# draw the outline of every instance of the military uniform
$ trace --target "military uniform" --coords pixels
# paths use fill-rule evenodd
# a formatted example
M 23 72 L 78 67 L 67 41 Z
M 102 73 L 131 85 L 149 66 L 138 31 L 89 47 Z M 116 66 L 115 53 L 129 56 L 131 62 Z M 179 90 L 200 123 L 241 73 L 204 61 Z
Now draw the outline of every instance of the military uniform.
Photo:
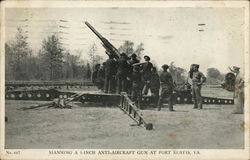
M 104 86 L 105 76 L 105 66 L 106 62 L 104 62 L 103 65 L 99 70 L 97 74 L 98 79 L 99 83 L 99 88 L 103 90 L 104 90 Z
M 158 103 L 158 108 L 159 106 L 158 110 L 160 110 L 162 105 L 162 101 L 164 97 L 166 97 L 168 101 L 169 110 L 172 111 L 173 111 L 173 107 L 172 98 L 174 86 L 172 77 L 170 73 L 166 71 L 164 71 L 160 74 L 160 78 L 161 90 L 160 97 Z
M 160 82 L 160 78 L 157 72 L 158 71 L 154 71 L 152 74 L 151 79 L 151 88 L 150 86 L 151 90 L 152 93 L 155 98 L 155 102 L 157 103 L 159 98 Z
M 199 71 L 197 71 L 190 73 L 193 74 L 189 77 L 192 79 L 192 92 L 194 103 L 194 108 L 197 108 L 202 109 L 202 100 L 203 102 L 201 94 L 202 83 L 206 80 L 206 78 L 203 73 Z
M 133 86 L 132 82 L 131 77 L 132 79 L 133 69 L 133 64 L 139 63 L 139 61 L 140 60 L 136 59 L 136 54 L 133 58 L 132 55 L 130 61 L 129 59 L 128 70 L 128 76 L 130 79 L 131 80 L 127 80 L 127 91 L 129 95 L 132 91 L 132 84 Z
M 151 84 L 151 71 L 153 67 L 153 64 L 151 62 L 147 62 L 143 64 L 142 67 L 143 67 L 142 71 L 144 82 L 143 94 L 146 95 L 147 95 L 149 88 L 150 90 Z
M 236 74 L 235 80 L 234 83 L 234 91 L 235 105 L 236 105 L 234 110 L 233 113 L 234 114 L 243 114 L 244 112 L 244 80 L 240 72 L 240 68 L 235 66 L 233 66 L 233 71 L 230 67 L 229 69 Z
M 98 74 L 99 70 L 95 70 L 92 74 L 92 81 L 94 84 L 95 85 L 99 88 L 97 89 L 100 89 L 100 87 L 98 79 Z
M 117 67 L 117 72 L 116 76 L 117 80 L 117 93 L 124 92 L 126 92 L 126 88 L 125 90 L 126 84 L 126 79 L 128 75 L 128 66 L 127 59 L 125 55 L 121 56 L 118 60 Z
M 142 76 L 140 72 L 139 73 L 139 68 L 138 70 L 134 69 L 134 70 L 131 77 L 132 83 L 132 101 L 136 102 L 138 107 L 141 108 L 140 101 L 141 103 L 142 91 Z
M 241 114 L 245 113 L 244 112 L 244 81 L 241 75 L 239 74 L 236 75 L 235 84 L 235 95 L 234 93 L 236 100 L 236 107 L 234 113 Z
M 117 65 L 116 61 L 112 58 L 110 58 L 106 61 L 105 74 L 105 82 L 104 86 L 106 94 L 107 93 L 114 93 L 115 91 L 115 86 L 116 88 L 115 83 L 116 85 L 115 81 L 116 69 Z

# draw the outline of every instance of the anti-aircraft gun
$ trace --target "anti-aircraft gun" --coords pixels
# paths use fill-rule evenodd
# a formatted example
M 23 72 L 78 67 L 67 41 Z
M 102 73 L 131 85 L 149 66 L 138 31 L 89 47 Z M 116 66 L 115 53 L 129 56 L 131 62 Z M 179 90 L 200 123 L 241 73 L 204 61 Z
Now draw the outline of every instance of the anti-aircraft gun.
M 105 52 L 109 57 L 110 55 L 114 56 L 115 59 L 118 59 L 120 56 L 120 54 L 118 50 L 104 37 L 89 23 L 86 20 L 85 24 L 89 27 L 87 28 L 90 28 L 92 32 L 94 32 L 95 35 L 102 41 L 102 45 L 106 50 L 106 52 Z

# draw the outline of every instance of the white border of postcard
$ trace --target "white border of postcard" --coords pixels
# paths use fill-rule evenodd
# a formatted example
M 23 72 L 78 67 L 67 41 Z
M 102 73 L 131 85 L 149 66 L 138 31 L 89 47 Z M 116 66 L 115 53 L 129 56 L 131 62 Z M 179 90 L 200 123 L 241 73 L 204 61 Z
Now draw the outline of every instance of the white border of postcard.
M 0 159 L 86 159 L 90 160 L 95 159 L 105 159 L 109 160 L 122 159 L 228 159 L 249 159 L 249 87 L 249 13 L 249 1 L 90 1 L 19 1 L 1 1 L 1 55 L 0 60 L 1 66 L 0 71 L 1 75 L 0 100 L 1 106 L 0 110 L 1 116 L 1 135 L 0 139 L 1 149 Z M 94 149 L 30 149 L 4 149 L 4 123 L 4 117 L 5 110 L 4 106 L 5 102 L 4 89 L 4 41 L 5 37 L 4 19 L 5 15 L 4 10 L 9 7 L 16 8 L 24 8 L 28 7 L 41 8 L 47 7 L 52 8 L 68 8 L 76 7 L 74 8 L 89 7 L 225 7 L 244 8 L 245 12 L 245 48 L 244 52 L 245 58 L 245 79 L 246 83 L 245 96 L 246 101 L 245 106 L 245 138 L 244 149 L 163 149 L 159 150 L 155 149 L 131 150 L 133 149 L 119 149 L 119 151 L 134 151 L 135 154 L 131 155 L 127 154 L 99 155 L 98 154 L 92 155 L 79 154 L 84 151 L 90 151 Z M 192 153 L 191 155 L 187 154 L 167 154 L 167 152 L 172 153 L 175 151 L 188 151 Z M 50 151 L 68 151 L 62 153 L 69 153 L 67 154 L 50 154 Z M 155 154 L 161 151 L 166 151 L 165 155 L 153 154 L 155 150 Z M 97 149 L 96 154 L 99 150 L 104 151 L 116 151 L 118 150 L 101 149 Z M 152 154 L 139 154 L 144 152 L 142 151 L 147 151 Z

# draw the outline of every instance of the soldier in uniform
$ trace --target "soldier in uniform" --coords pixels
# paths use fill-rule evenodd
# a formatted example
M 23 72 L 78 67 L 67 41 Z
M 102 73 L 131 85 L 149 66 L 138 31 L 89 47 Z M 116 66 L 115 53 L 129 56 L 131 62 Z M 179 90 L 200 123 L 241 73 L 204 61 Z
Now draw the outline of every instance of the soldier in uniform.
M 142 93 L 142 76 L 140 72 L 140 67 L 138 66 L 134 66 L 133 68 L 133 72 L 131 77 L 132 83 L 132 101 L 136 102 L 138 107 L 141 109 L 141 105 L 140 105 Z
M 117 72 L 116 76 L 117 80 L 117 93 L 123 92 L 127 91 L 125 90 L 126 84 L 128 73 L 128 68 L 127 57 L 125 53 L 122 53 L 120 56 L 119 60 L 118 58 L 117 68 Z
M 192 80 L 192 92 L 194 103 L 194 109 L 202 109 L 202 100 L 201 91 L 202 85 L 206 80 L 206 78 L 203 73 L 199 71 L 199 65 L 197 64 L 192 64 L 190 68 L 189 74 L 189 78 Z
M 129 66 L 128 71 L 128 75 L 127 86 L 127 90 L 128 94 L 130 94 L 132 90 L 132 82 L 131 78 L 133 73 L 133 64 L 139 63 L 139 59 L 138 61 L 137 56 L 134 52 L 130 57 L 129 61 L 128 62 L 128 68 Z
M 115 83 L 116 67 L 117 63 L 116 62 L 113 55 L 110 55 L 108 60 L 106 61 L 105 74 L 105 85 L 104 83 L 105 89 L 105 93 L 114 93 L 115 91 Z
M 104 91 L 104 87 L 105 75 L 105 70 L 106 62 L 103 62 L 102 66 L 100 68 L 98 73 L 97 74 L 98 79 L 99 83 L 100 89 Z
M 151 82 L 151 91 L 153 95 L 155 98 L 155 100 L 156 104 L 157 104 L 159 97 L 160 81 L 160 80 L 159 76 L 155 67 L 153 67 L 151 73 L 152 71 Z
M 236 74 L 235 83 L 234 93 L 234 97 L 236 100 L 236 106 L 234 112 L 233 110 L 233 114 L 243 114 L 244 112 L 244 81 L 241 74 L 240 73 L 240 68 L 235 66 L 233 66 L 233 69 L 229 68 L 230 70 Z
M 161 89 L 160 97 L 158 101 L 158 110 L 160 111 L 163 104 L 162 103 L 164 97 L 166 97 L 168 101 L 169 110 L 172 111 L 174 111 L 173 106 L 172 98 L 174 87 L 173 79 L 170 73 L 167 71 L 169 67 L 168 65 L 164 64 L 162 67 L 163 71 L 160 75 L 160 79 Z
M 153 67 L 153 65 L 150 61 L 150 57 L 148 56 L 144 56 L 145 62 L 144 64 L 143 62 L 142 68 L 143 66 L 142 73 L 144 81 L 144 83 L 143 94 L 146 95 L 148 94 L 148 90 L 150 89 L 151 83 L 151 71 Z
M 100 89 L 100 85 L 98 77 L 98 73 L 100 69 L 100 64 L 96 64 L 95 67 L 95 69 L 92 74 L 92 81 L 98 88 L 99 89 Z

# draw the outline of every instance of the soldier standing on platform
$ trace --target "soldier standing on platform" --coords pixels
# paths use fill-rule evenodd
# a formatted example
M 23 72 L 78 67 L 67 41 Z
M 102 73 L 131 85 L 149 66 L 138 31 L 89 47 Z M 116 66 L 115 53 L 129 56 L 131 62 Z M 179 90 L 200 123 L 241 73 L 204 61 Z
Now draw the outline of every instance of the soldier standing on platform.
M 155 100 L 156 104 L 157 104 L 159 97 L 160 81 L 160 80 L 159 76 L 155 67 L 153 67 L 151 73 L 152 71 L 151 82 L 151 91 L 153 95 L 155 98 Z
M 143 65 L 142 73 L 143 75 L 144 83 L 143 94 L 146 95 L 148 94 L 148 90 L 150 89 L 151 83 L 151 70 L 153 67 L 152 63 L 150 61 L 150 57 L 148 56 L 144 56 L 145 61 L 146 61 Z
M 115 83 L 116 85 L 115 80 L 116 70 L 117 64 L 115 60 L 114 61 L 114 57 L 113 55 L 109 55 L 109 59 L 106 61 L 105 74 L 105 82 L 104 87 L 105 85 L 104 89 L 105 87 L 105 93 L 114 93 L 115 91 Z
M 95 69 L 93 73 L 92 74 L 92 81 L 94 84 L 95 85 L 99 88 L 97 89 L 100 89 L 100 83 L 98 77 L 98 73 L 100 69 L 100 64 L 96 64 L 95 67 Z
M 236 106 L 234 112 L 233 110 L 233 114 L 243 114 L 244 112 L 244 81 L 241 74 L 240 73 L 240 68 L 235 66 L 233 66 L 233 69 L 229 68 L 230 70 L 236 74 L 235 83 L 234 93 L 234 97 L 236 100 L 236 104 L 235 104 Z
M 128 67 L 129 67 L 128 70 L 128 75 L 129 79 L 127 81 L 127 88 L 128 94 L 130 94 L 132 90 L 132 82 L 131 78 L 133 73 L 133 64 L 139 63 L 139 60 L 137 59 L 137 55 L 133 53 L 130 57 L 129 63 L 127 64 L 129 64 Z
M 117 93 L 124 92 L 126 91 L 125 86 L 126 88 L 126 84 L 128 73 L 128 68 L 127 57 L 125 53 L 122 53 L 119 58 L 117 64 L 118 62 L 117 67 L 117 72 L 116 76 L 117 80 Z
M 163 98 L 165 98 L 166 97 L 168 101 L 169 110 L 172 111 L 174 111 L 173 106 L 172 98 L 174 87 L 174 85 L 173 80 L 171 74 L 166 70 L 170 67 L 168 65 L 164 64 L 162 67 L 163 71 L 160 75 L 160 79 L 161 89 L 160 97 L 158 101 L 158 110 L 160 111 L 163 104 L 162 105 Z
M 103 62 L 102 66 L 101 66 L 97 75 L 100 87 L 100 89 L 104 91 L 104 87 L 105 75 L 105 70 L 106 62 Z
M 203 73 L 198 70 L 199 69 L 199 65 L 197 64 L 192 64 L 190 68 L 189 74 L 189 78 L 193 79 L 192 80 L 192 93 L 194 101 L 194 109 L 202 109 L 202 100 L 201 91 L 202 85 L 206 80 L 206 78 Z
M 133 68 L 133 72 L 131 76 L 132 84 L 132 101 L 136 102 L 136 103 L 139 109 L 140 108 L 141 110 L 141 105 L 140 105 L 142 94 L 142 86 L 143 88 L 142 81 L 142 76 L 140 72 L 140 67 L 138 66 L 134 66 Z

